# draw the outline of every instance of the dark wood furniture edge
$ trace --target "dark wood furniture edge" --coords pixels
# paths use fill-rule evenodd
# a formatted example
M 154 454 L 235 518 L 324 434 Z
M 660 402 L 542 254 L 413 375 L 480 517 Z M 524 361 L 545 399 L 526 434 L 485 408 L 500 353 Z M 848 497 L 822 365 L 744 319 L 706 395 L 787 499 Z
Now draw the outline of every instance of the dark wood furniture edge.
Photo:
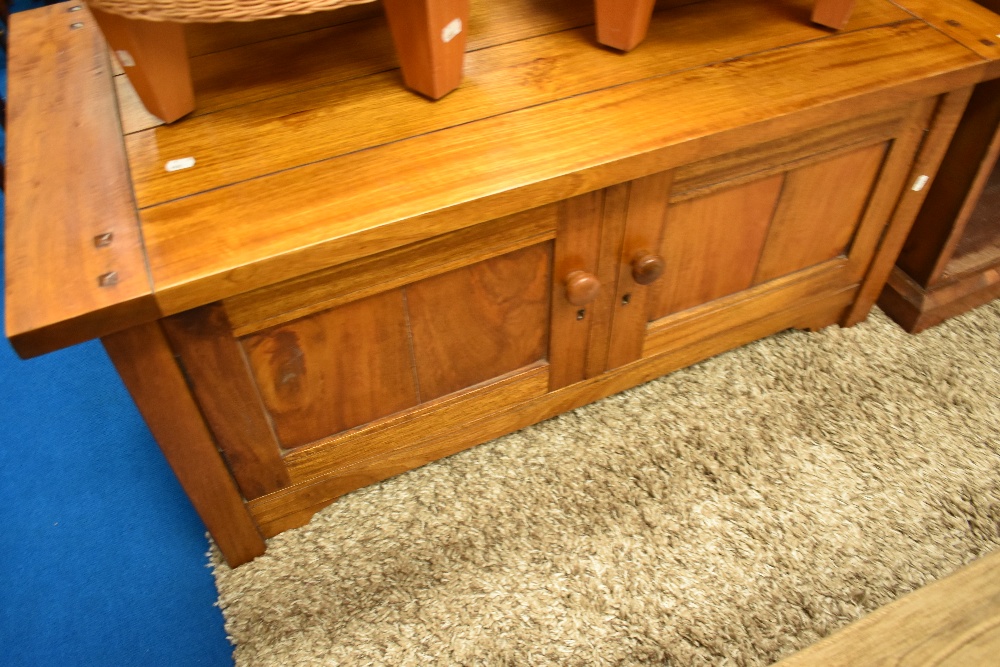
M 233 478 L 219 452 L 159 322 L 150 322 L 102 338 L 103 345 L 134 400 L 161 450 L 229 564 L 235 567 L 265 552 L 265 544 Z
M 878 300 L 879 307 L 908 332 L 917 333 L 936 325 L 953 316 L 985 304 L 1000 297 L 1000 264 L 952 282 L 926 291 L 896 266 Z
M 122 137 L 109 56 L 99 30 L 86 11 L 69 12 L 72 3 L 62 3 L 12 15 L 9 61 L 8 147 L 6 213 L 6 334 L 20 357 L 31 357 L 156 319 L 160 313 L 153 295 Z

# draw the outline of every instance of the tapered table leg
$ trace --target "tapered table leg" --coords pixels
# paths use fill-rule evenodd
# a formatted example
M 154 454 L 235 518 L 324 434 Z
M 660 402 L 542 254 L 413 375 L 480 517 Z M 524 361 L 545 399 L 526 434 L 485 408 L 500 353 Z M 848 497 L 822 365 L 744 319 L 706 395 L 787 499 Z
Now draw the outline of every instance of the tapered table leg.
M 602 44 L 624 51 L 628 51 L 636 47 L 646 36 L 654 6 L 656 0 L 595 0 L 597 35 L 597 40 Z
M 383 0 L 384 6 L 405 82 L 408 87 L 432 99 L 439 99 L 459 86 L 462 77 L 469 10 L 469 0 Z
M 166 122 L 172 122 L 194 110 L 194 96 L 183 25 L 179 23 L 146 21 L 126 18 L 91 7 L 91 11 L 110 47 L 116 54 L 138 96 L 148 111 Z
M 812 17 L 812 21 L 821 25 L 836 29 L 842 29 L 846 26 L 850 18 L 855 4 L 855 0 L 816 0 L 814 6 Z

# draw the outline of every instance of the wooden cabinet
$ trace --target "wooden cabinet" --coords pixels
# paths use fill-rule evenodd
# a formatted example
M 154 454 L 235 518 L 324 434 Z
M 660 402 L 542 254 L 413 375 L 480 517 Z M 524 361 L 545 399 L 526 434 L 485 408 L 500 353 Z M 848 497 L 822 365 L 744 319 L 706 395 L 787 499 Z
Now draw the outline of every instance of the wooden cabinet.
M 704 346 L 727 348 L 726 337 L 749 327 L 814 327 L 844 321 L 873 259 L 937 101 L 924 101 L 816 128 L 590 192 L 213 303 L 166 318 L 163 326 L 243 497 L 270 506 L 268 495 L 283 491 L 291 501 L 255 515 L 266 535 L 300 522 L 315 509 L 311 483 L 321 480 L 322 502 L 399 469 L 391 455 L 403 446 L 417 452 L 445 439 L 453 450 L 486 439 L 467 424 L 481 421 L 488 410 L 503 411 L 520 426 L 552 413 L 545 397 L 589 380 L 599 380 L 644 360 L 656 364 L 677 353 L 705 356 Z
M 654 14 L 647 40 L 626 57 L 597 47 L 590 4 L 556 0 L 542 17 L 534 0 L 506 0 L 472 5 L 465 85 L 435 104 L 401 90 L 384 47 L 390 35 L 375 7 L 331 26 L 289 22 L 262 28 L 191 26 L 188 34 L 199 105 L 191 117 L 166 127 L 141 112 L 122 77 L 113 75 L 99 31 L 88 21 L 72 32 L 54 6 L 17 15 L 12 28 L 7 239 L 7 333 L 17 350 L 26 357 L 100 337 L 175 472 L 228 560 L 237 565 L 263 552 L 265 538 L 307 522 L 316 511 L 346 493 L 782 330 L 863 321 L 885 283 L 975 87 L 1000 73 L 1000 45 L 982 43 L 1000 30 L 965 0 L 941 7 L 926 0 L 905 0 L 911 12 L 884 0 L 859 0 L 848 29 L 834 34 L 808 22 L 811 0 L 778 5 L 758 0 L 672 0 Z M 52 178 L 49 156 L 57 156 L 63 178 Z
M 1000 121 L 1000 80 L 991 80 L 977 86 L 943 162 L 939 177 L 931 188 L 880 300 L 879 305 L 906 330 L 915 333 L 1000 296 Z

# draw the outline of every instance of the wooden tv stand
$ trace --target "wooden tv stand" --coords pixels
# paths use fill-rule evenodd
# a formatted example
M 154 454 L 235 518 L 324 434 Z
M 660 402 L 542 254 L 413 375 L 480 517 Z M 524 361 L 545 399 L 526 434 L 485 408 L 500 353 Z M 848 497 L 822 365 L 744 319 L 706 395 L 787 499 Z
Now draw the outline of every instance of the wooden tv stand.
M 292 21 L 188 29 L 197 108 L 193 116 L 166 127 L 144 113 L 110 60 L 91 18 L 65 3 L 14 15 L 11 36 L 7 203 L 7 335 L 21 356 L 30 356 L 100 337 L 174 470 L 231 565 L 263 553 L 265 538 L 301 524 L 340 495 L 789 327 L 849 326 L 865 318 L 884 284 L 975 85 L 1000 75 L 996 17 L 963 0 L 941 16 L 924 0 L 859 0 L 848 28 L 836 34 L 808 22 L 812 0 L 717 0 L 659 8 L 642 45 L 626 56 L 595 45 L 590 4 L 568 0 L 507 0 L 473 7 L 464 84 L 434 104 L 400 87 L 386 28 L 374 5 Z

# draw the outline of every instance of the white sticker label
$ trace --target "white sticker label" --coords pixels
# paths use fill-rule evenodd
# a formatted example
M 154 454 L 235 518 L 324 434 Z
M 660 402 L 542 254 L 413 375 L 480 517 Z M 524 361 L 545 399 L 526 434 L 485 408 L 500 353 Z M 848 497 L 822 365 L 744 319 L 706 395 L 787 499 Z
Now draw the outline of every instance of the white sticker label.
M 119 50 L 115 52 L 120 62 L 123 67 L 134 67 L 135 63 L 134 59 L 128 51 L 124 50 Z
M 171 160 L 166 163 L 165 168 L 167 172 L 172 172 L 190 168 L 194 166 L 196 162 L 195 157 L 188 157 L 184 158 Z
M 463 28 L 463 24 L 460 18 L 455 18 L 442 29 L 442 38 L 443 42 L 448 43 L 461 33 Z
M 911 189 L 916 192 L 921 191 L 925 187 L 929 180 L 929 176 L 925 175 L 920 175 L 916 180 L 913 185 Z

